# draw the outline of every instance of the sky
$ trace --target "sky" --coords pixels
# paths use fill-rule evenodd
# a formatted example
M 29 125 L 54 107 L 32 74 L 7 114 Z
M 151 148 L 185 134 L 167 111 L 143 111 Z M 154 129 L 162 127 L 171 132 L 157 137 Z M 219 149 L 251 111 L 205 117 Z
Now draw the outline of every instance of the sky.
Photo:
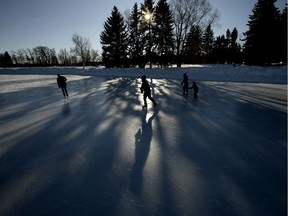
M 65 47 L 68 51 L 73 45 L 72 40 L 72 36 L 76 33 L 83 37 L 88 38 L 92 45 L 92 48 L 101 52 L 100 35 L 103 30 L 103 26 L 108 17 L 110 17 L 113 6 L 116 6 L 123 15 L 126 10 L 131 10 L 136 2 L 139 6 L 144 0 L 85 0 L 29 0 L 0 0 L 0 53 L 15 51 L 22 49 L 31 49 L 37 46 L 46 46 L 51 49 L 54 48 L 57 52 Z M 220 16 L 218 21 L 218 25 L 213 28 L 214 36 L 224 35 L 227 29 L 233 30 L 236 26 L 240 38 L 247 29 L 247 24 L 253 8 L 258 0 L 209 0 L 214 10 L 218 10 Z M 275 5 L 282 11 L 287 0 L 278 0 Z M 157 3 L 159 1 L 153 0 Z

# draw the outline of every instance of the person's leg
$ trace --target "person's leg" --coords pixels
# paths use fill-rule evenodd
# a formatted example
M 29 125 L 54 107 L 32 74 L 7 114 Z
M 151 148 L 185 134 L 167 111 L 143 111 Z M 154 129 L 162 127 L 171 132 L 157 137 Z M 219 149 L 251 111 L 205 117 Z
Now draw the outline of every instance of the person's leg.
M 67 97 L 68 97 L 67 87 L 64 87 L 65 92 Z
M 151 100 L 155 107 L 157 104 L 153 98 L 152 99 L 151 94 L 148 95 L 149 100 Z
M 154 100 L 151 96 L 151 95 L 148 96 L 149 100 L 151 100 L 153 103 L 154 105 L 155 101 Z
M 63 86 L 61 89 L 64 97 L 65 97 L 65 92 Z
M 147 107 L 147 97 L 148 95 L 144 93 L 143 97 L 144 103 L 144 107 Z

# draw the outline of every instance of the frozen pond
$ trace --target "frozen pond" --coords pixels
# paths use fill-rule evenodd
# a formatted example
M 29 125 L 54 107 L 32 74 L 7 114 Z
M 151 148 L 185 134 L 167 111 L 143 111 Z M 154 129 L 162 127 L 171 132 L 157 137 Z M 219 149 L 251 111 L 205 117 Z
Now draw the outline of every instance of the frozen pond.
M 237 215 L 286 216 L 287 203 L 287 85 L 220 82 L 198 82 L 200 91 L 198 100 L 192 99 L 192 90 L 189 97 L 182 97 L 181 81 L 172 79 L 149 79 L 154 97 L 158 104 L 157 108 L 152 108 L 152 104 L 148 100 L 149 111 L 142 111 L 142 96 L 139 89 L 141 84 L 140 79 L 132 78 L 116 78 L 67 75 L 69 99 L 65 100 L 56 84 L 56 75 L 0 75 L 0 216 L 79 215 L 109 215 L 122 216 L 153 215 L 160 216 L 177 215 L 226 216 Z

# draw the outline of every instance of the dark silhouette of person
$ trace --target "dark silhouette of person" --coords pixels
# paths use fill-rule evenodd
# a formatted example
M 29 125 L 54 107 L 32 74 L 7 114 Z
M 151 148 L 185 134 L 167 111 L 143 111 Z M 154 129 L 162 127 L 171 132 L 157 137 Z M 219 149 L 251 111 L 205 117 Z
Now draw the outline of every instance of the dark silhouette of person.
M 143 95 L 144 104 L 143 108 L 147 108 L 147 97 L 151 100 L 154 106 L 154 108 L 157 104 L 153 98 L 151 96 L 151 91 L 150 86 L 147 80 L 146 79 L 146 75 L 141 76 L 142 84 L 140 88 L 141 92 L 141 93 L 145 93 Z
M 59 74 L 57 74 L 58 78 L 57 76 L 57 81 L 58 87 L 62 89 L 62 92 L 65 99 L 67 97 L 68 98 L 67 86 L 67 82 L 66 84 L 67 78 L 63 76 L 62 76 Z
M 135 159 L 133 167 L 131 172 L 130 179 L 130 191 L 134 193 L 136 195 L 140 195 L 142 191 L 143 177 L 143 172 L 150 150 L 151 141 L 153 136 L 152 122 L 155 117 L 156 117 L 158 113 L 157 109 L 150 118 L 146 122 L 147 110 L 142 116 L 142 127 L 138 129 L 138 130 L 135 135 Z
M 181 85 L 183 85 L 183 94 L 184 96 L 188 96 L 188 94 L 189 82 L 187 73 L 184 73 L 183 76 L 183 82 L 182 80 Z
M 197 99 L 199 97 L 197 95 L 199 91 L 199 89 L 195 81 L 194 81 L 191 88 L 188 89 L 193 89 L 194 91 L 194 99 Z

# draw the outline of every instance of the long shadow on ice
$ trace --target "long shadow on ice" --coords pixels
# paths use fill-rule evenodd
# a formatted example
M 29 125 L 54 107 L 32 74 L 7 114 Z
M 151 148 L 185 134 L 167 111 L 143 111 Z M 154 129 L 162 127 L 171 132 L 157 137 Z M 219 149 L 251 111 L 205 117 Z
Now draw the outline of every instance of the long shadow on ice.
M 156 97 L 159 104 L 159 113 L 154 122 L 153 137 L 158 142 L 151 144 L 150 155 L 156 150 L 158 164 L 153 164 L 151 171 L 157 180 L 157 191 L 148 192 L 150 197 L 156 196 L 153 204 L 157 206 L 155 211 L 149 211 L 157 215 L 281 215 L 285 215 L 287 204 L 286 168 L 287 154 L 287 127 L 286 123 L 287 115 L 285 108 L 287 101 L 285 96 L 286 92 L 282 90 L 266 95 L 264 91 L 271 92 L 273 87 L 268 85 L 260 86 L 253 84 L 244 85 L 227 83 L 199 82 L 200 92 L 197 102 L 191 97 L 185 97 L 181 96 L 181 87 L 177 80 L 157 80 L 155 91 Z M 252 95 L 257 90 L 262 93 Z M 152 149 L 156 145 L 159 149 Z M 154 159 L 149 156 L 149 160 Z
M 130 114 L 138 116 L 137 112 L 132 112 L 132 106 L 129 102 L 125 103 L 124 98 L 131 97 L 131 102 L 134 96 L 123 96 L 124 87 L 118 86 L 117 90 L 109 91 L 115 87 L 114 82 L 108 83 L 105 87 L 105 79 L 99 80 L 93 78 L 84 80 L 79 80 L 69 84 L 78 88 L 73 90 L 69 102 L 63 103 L 62 98 L 56 104 L 54 96 L 48 97 L 42 101 L 43 105 L 39 106 L 31 104 L 19 111 L 22 115 L 16 114 L 13 118 L 21 117 L 25 120 L 31 120 L 31 125 L 26 123 L 26 133 L 20 133 L 15 137 L 3 135 L 7 142 L 2 145 L 0 162 L 1 166 L 0 188 L 1 192 L 0 199 L 0 215 L 113 215 L 117 211 L 122 192 L 126 190 L 124 182 L 128 175 L 128 170 L 122 172 L 123 167 L 115 166 L 118 162 L 119 148 L 124 145 L 121 141 L 126 122 L 121 113 L 127 112 L 126 108 L 131 107 Z M 38 128 L 34 128 L 35 121 L 30 119 L 40 114 L 44 104 L 50 104 L 51 108 L 50 113 L 44 121 L 39 115 Z M 29 95 L 35 91 L 46 91 L 40 87 L 23 93 Z M 14 130 L 24 131 L 20 123 Z M 69 103 L 69 113 L 67 113 L 67 103 Z M 29 110 L 33 111 L 34 115 L 30 116 Z M 12 115 L 8 119 L 4 117 L 5 121 L 11 120 Z M 121 101 L 122 99 L 125 107 L 121 107 Z M 38 99 L 31 98 L 31 103 Z M 12 135 L 13 128 L 8 134 Z M 98 88 L 91 88 L 95 84 Z M 128 88 L 129 84 L 125 83 Z
M 244 89 L 239 89 L 227 84 L 199 82 L 200 91 L 197 105 L 191 97 L 185 98 L 181 96 L 182 90 L 178 80 L 153 80 L 153 95 L 159 104 L 158 112 L 153 113 L 151 120 L 145 121 L 146 115 L 141 109 L 141 96 L 138 92 L 140 84 L 138 79 L 110 79 L 90 77 L 69 82 L 70 99 L 65 104 L 60 91 L 52 86 L 34 88 L 21 91 L 30 101 L 1 115 L 0 184 L 0 215 L 161 215 L 228 215 L 286 215 L 286 191 L 287 113 L 278 107 L 286 101 L 277 103 L 277 108 L 271 106 L 277 97 L 269 95 L 269 106 L 265 103 L 257 103 L 261 98 L 259 93 L 256 99 Z M 16 103 L 24 103 L 24 99 L 19 98 L 19 92 L 1 94 L 1 105 L 11 107 Z M 136 129 L 142 125 L 142 136 L 145 131 L 147 140 L 135 139 L 139 134 Z M 39 98 L 30 96 L 37 92 L 42 95 L 46 89 L 52 95 Z
M 138 196 L 141 195 L 142 191 L 143 183 L 143 170 L 149 154 L 152 137 L 153 135 L 152 122 L 158 113 L 158 110 L 154 111 L 153 115 L 149 117 L 148 121 L 146 121 L 147 114 L 147 110 L 143 111 L 142 118 L 142 128 L 138 129 L 135 135 L 135 159 L 133 167 L 131 172 L 130 179 L 130 189 L 134 194 Z
M 280 109 L 255 102 L 256 95 L 243 89 L 233 93 L 233 85 L 221 90 L 221 84 L 217 83 L 202 86 L 202 92 L 205 91 L 206 97 L 201 100 L 201 96 L 195 113 L 187 113 L 187 121 L 180 121 L 179 126 L 188 132 L 179 137 L 178 146 L 179 157 L 183 156 L 189 160 L 195 172 L 191 185 L 196 188 L 201 185 L 201 193 L 194 190 L 194 192 L 202 202 L 194 208 L 202 206 L 202 215 L 285 215 L 287 204 L 286 182 L 287 138 L 287 127 L 286 122 L 287 114 Z M 182 173 L 188 172 L 186 168 L 182 167 Z M 193 194 L 189 198 L 194 205 Z M 201 179 L 201 184 L 197 183 L 197 179 Z M 262 101 L 257 94 L 257 100 Z

